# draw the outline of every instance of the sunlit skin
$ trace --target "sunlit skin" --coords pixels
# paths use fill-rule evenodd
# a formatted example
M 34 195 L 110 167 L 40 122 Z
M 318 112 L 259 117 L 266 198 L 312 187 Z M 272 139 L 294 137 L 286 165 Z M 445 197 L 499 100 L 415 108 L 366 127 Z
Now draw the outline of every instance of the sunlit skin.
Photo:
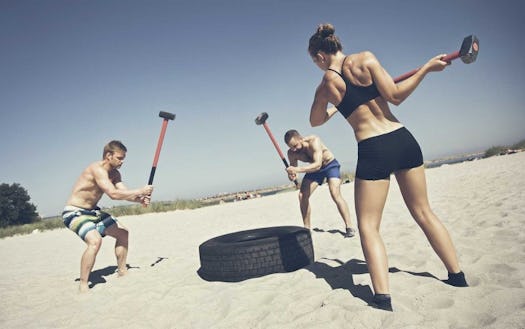
M 126 156 L 126 152 L 117 150 L 113 152 L 109 152 L 105 154 L 103 160 L 95 162 L 90 165 L 83 171 L 73 187 L 72 193 L 67 202 L 67 205 L 73 206 L 85 209 L 94 209 L 105 192 L 113 200 L 125 200 L 140 203 L 147 206 L 150 202 L 150 198 L 153 188 L 150 184 L 142 188 L 130 190 L 123 183 L 121 179 L 121 175 L 118 170 L 123 164 Z M 85 237 L 86 249 L 83 254 L 81 260 L 79 292 L 85 292 L 89 291 L 89 275 L 93 268 L 97 255 L 102 243 L 102 237 L 97 230 L 91 230 Z M 111 226 L 106 229 L 105 234 L 116 239 L 115 246 L 115 253 L 117 261 L 118 275 L 123 276 L 127 274 L 127 268 L 126 263 L 128 248 L 128 229 L 119 222 Z
M 291 181 L 296 179 L 298 173 L 303 173 L 316 172 L 331 162 L 335 158 L 331 151 L 323 144 L 319 137 L 314 135 L 305 137 L 299 135 L 291 138 L 288 143 L 289 148 L 288 153 L 288 157 L 290 165 L 286 170 Z M 300 189 L 299 196 L 301 215 L 302 215 L 304 227 L 310 229 L 311 227 L 311 210 L 309 198 L 319 185 L 316 181 L 303 179 Z M 351 228 L 350 214 L 347 203 L 343 198 L 340 191 L 341 178 L 330 177 L 328 181 L 329 190 L 332 198 L 336 204 L 346 228 Z M 309 165 L 302 166 L 298 166 L 298 160 Z
M 338 74 L 327 69 L 339 71 L 353 84 L 366 87 L 374 82 L 380 92 L 380 96 L 357 107 L 347 120 L 354 132 L 357 142 L 394 131 L 404 126 L 391 113 L 388 103 L 399 105 L 412 93 L 428 73 L 442 71 L 449 63 L 442 61 L 443 54 L 437 55 L 424 64 L 418 72 L 411 77 L 396 84 L 372 53 L 367 51 L 346 56 L 341 50 L 331 54 L 321 51 L 311 55 L 313 61 L 324 73 L 322 80 L 317 88 L 310 113 L 310 122 L 313 127 L 326 123 L 338 110 L 328 104 L 340 104 L 346 90 L 345 82 Z M 386 250 L 379 231 L 382 215 L 391 180 L 366 180 L 355 178 L 355 206 L 362 247 L 371 277 L 373 288 L 376 294 L 389 294 L 388 265 Z M 393 172 L 405 202 L 413 218 L 423 231 L 433 248 L 444 264 L 449 273 L 458 273 L 460 269 L 454 246 L 447 230 L 431 209 L 428 201 L 425 175 L 423 166 L 415 168 Z M 342 68 L 344 58 L 347 58 Z

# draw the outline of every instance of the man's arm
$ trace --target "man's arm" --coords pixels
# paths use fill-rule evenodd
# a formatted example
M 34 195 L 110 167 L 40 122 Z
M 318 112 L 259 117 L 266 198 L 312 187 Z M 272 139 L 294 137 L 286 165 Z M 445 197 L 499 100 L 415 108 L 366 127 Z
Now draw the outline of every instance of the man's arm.
M 287 153 L 288 158 L 289 162 L 289 167 L 285 169 L 287 170 L 289 180 L 292 181 L 296 179 L 297 177 L 296 172 L 291 169 L 290 171 L 289 168 L 294 168 L 297 166 L 298 162 L 297 156 L 294 152 L 289 149 Z
M 298 162 L 298 159 L 296 155 L 292 150 L 288 150 L 287 154 L 290 166 L 297 166 Z
M 95 180 L 98 187 L 113 200 L 124 200 L 134 202 L 142 202 L 143 197 L 151 194 L 152 190 L 152 186 L 148 185 L 144 187 L 139 189 L 135 189 L 131 190 L 126 188 L 124 184 L 122 183 L 120 173 L 117 171 L 112 174 L 112 180 L 110 179 L 107 171 L 103 168 L 99 166 L 95 166 L 93 174 L 94 174 Z
M 306 166 L 298 167 L 298 172 L 308 173 L 318 171 L 322 166 L 322 147 L 320 138 L 316 136 L 312 136 L 309 142 L 309 147 L 312 153 L 313 162 Z
M 145 194 L 143 194 L 138 197 L 137 197 L 133 200 L 126 200 L 129 201 L 140 203 L 142 203 L 143 205 L 147 205 L 150 204 L 151 198 L 151 194 L 147 195 Z M 129 190 L 122 181 L 115 184 L 116 189 L 122 191 Z
M 322 166 L 322 147 L 321 143 L 320 138 L 316 136 L 312 136 L 309 141 L 309 147 L 312 153 L 313 161 L 309 165 L 303 166 L 297 166 L 297 162 L 296 160 L 295 165 L 291 165 L 287 170 L 289 174 L 292 173 L 296 174 L 299 173 L 306 173 L 318 171 Z

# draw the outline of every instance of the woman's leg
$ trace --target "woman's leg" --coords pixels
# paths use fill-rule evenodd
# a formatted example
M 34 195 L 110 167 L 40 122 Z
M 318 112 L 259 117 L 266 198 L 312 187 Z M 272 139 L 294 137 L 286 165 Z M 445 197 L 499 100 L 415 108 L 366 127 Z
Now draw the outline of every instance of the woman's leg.
M 379 232 L 382 214 L 388 192 L 390 182 L 388 179 L 382 180 L 364 180 L 356 178 L 355 183 L 355 201 L 356 213 L 362 248 L 371 278 L 372 284 L 375 294 L 389 294 L 388 269 L 388 262 L 384 244 Z
M 432 247 L 444 264 L 449 273 L 459 273 L 460 269 L 456 253 L 448 231 L 431 209 L 428 201 L 426 181 L 424 167 L 420 167 L 399 171 L 395 173 L 403 198 L 412 216 L 425 234 Z

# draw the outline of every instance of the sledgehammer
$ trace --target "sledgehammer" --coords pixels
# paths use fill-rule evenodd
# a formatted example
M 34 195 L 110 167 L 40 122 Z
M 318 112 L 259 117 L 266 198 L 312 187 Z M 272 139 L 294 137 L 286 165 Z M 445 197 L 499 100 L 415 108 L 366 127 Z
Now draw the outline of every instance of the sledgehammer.
M 289 168 L 289 165 L 277 142 L 276 142 L 275 138 L 270 130 L 268 125 L 266 122 L 267 118 L 268 120 L 268 115 L 265 111 L 258 116 L 256 117 L 255 122 L 257 125 L 263 125 L 263 126 L 271 140 L 280 157 L 284 164 L 285 168 Z M 300 186 L 296 178 L 294 181 L 295 186 L 298 188 Z
M 449 62 L 455 59 L 459 58 L 466 64 L 472 63 L 476 60 L 479 50 L 479 41 L 477 37 L 473 35 L 471 35 L 464 38 L 460 50 L 449 54 L 440 59 L 446 62 Z M 416 73 L 421 68 L 417 68 L 400 76 L 394 79 L 394 82 L 397 83 L 406 79 L 410 77 Z
M 159 137 L 155 154 L 148 182 L 148 185 L 152 185 L 160 153 L 167 126 L 169 120 L 174 120 L 175 118 L 175 114 L 170 113 L 161 111 L 159 113 L 159 117 L 163 118 L 163 119 L 160 136 Z

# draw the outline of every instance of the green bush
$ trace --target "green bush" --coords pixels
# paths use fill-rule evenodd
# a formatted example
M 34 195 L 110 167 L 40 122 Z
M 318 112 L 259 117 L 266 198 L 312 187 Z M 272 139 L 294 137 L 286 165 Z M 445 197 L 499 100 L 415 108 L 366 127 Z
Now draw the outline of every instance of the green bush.
M 484 159 L 493 156 L 502 154 L 506 154 L 508 150 L 521 150 L 525 149 L 525 140 L 523 140 L 511 146 L 494 146 L 485 151 Z
M 170 211 L 186 209 L 193 209 L 202 207 L 204 205 L 202 202 L 195 200 L 177 200 L 173 201 L 169 201 L 155 202 L 151 203 L 148 207 L 144 207 L 141 205 L 132 205 L 120 206 L 109 208 L 103 209 L 112 215 L 116 217 L 126 216 L 131 215 L 138 215 L 148 213 L 166 212 Z
M 39 219 L 38 213 L 36 211 L 36 207 L 30 202 L 30 198 L 26 189 L 19 184 L 15 183 L 11 184 L 0 184 L 0 227 L 5 227 L 14 225 L 27 224 L 35 221 Z
M 493 146 L 485 151 L 485 153 L 483 157 L 486 158 L 494 156 L 506 151 L 508 148 L 509 147 L 501 146 Z
M 512 146 L 512 149 L 525 149 L 525 140 L 523 140 L 517 143 Z
M 0 228 L 0 238 L 4 238 L 9 236 L 29 234 L 36 230 L 41 231 L 51 230 L 65 227 L 63 223 L 62 218 L 58 217 L 47 219 L 40 219 L 30 224 L 16 225 Z

